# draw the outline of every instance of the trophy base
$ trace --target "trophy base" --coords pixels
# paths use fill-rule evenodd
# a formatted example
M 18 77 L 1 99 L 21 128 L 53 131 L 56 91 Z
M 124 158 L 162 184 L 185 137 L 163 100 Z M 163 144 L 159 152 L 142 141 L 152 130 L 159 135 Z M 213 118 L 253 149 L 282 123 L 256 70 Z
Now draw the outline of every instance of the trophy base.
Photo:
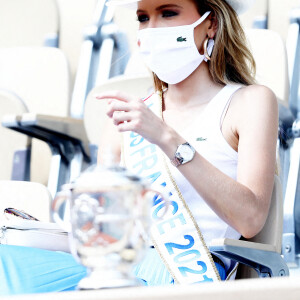
M 142 282 L 138 279 L 129 276 L 117 271 L 102 271 L 96 270 L 91 272 L 88 276 L 82 279 L 79 283 L 77 287 L 78 290 L 95 290 L 102 289 L 121 288 L 132 287 L 143 286 Z

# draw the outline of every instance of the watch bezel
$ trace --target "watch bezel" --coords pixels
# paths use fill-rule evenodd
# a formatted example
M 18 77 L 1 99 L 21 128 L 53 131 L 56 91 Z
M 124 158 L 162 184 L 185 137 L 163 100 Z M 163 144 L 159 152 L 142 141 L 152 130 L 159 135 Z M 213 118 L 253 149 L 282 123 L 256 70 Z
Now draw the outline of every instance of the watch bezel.
M 173 159 L 170 161 L 172 162 L 174 166 L 179 167 L 177 166 L 185 164 L 189 162 L 193 159 L 195 154 L 195 150 L 193 146 L 192 146 L 187 142 L 178 146 Z M 180 149 L 181 149 L 185 146 L 187 146 L 191 151 L 191 156 L 188 158 L 183 157 Z

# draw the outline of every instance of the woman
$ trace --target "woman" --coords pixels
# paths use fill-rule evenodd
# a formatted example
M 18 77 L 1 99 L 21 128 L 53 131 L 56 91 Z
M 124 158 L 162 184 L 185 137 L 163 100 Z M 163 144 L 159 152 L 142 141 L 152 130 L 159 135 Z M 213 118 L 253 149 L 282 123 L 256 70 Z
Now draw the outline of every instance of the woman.
M 195 223 L 195 231 L 201 230 L 199 241 L 203 238 L 207 244 L 214 238 L 251 238 L 261 230 L 267 218 L 274 180 L 278 121 L 277 103 L 275 95 L 267 87 L 254 84 L 254 74 L 255 64 L 251 55 L 245 44 L 244 34 L 234 8 L 243 5 L 243 1 L 217 0 L 142 0 L 137 2 L 137 17 L 139 22 L 138 45 L 142 56 L 153 74 L 156 92 L 145 100 L 140 100 L 119 92 L 106 93 L 98 96 L 98 99 L 108 100 L 109 105 L 107 114 L 118 131 L 124 133 L 125 150 L 123 154 L 126 166 L 142 176 L 149 177 L 153 182 L 157 179 L 154 175 L 161 171 L 166 173 L 169 181 L 170 195 L 177 193 L 179 198 L 186 204 L 184 210 L 192 214 L 191 221 Z M 163 253 L 163 247 L 157 246 L 159 256 L 154 247 L 150 249 L 145 259 L 136 269 L 136 275 L 149 285 L 170 284 L 174 282 L 176 263 L 167 257 L 168 253 Z M 221 258 L 213 257 L 220 276 L 223 280 L 233 268 L 232 262 Z M 148 143 L 138 152 L 130 148 L 142 142 Z M 120 145 L 114 140 L 114 151 L 119 153 Z M 100 150 L 109 142 L 106 137 L 100 144 Z M 149 153 L 145 154 L 145 149 L 152 146 Z M 159 171 L 151 173 L 151 167 Z M 184 280 L 187 274 L 179 274 Z M 109 2 L 131 2 L 136 1 L 114 1 Z M 175 242 L 176 234 L 171 239 Z M 166 184 L 157 180 L 160 185 Z
M 243 6 L 243 1 L 237 1 L 222 0 L 143 0 L 138 3 L 137 17 L 140 23 L 139 40 L 141 52 L 154 74 L 156 93 L 143 101 L 116 92 L 100 95 L 99 99 L 109 99 L 108 115 L 112 120 L 111 125 L 124 135 L 124 150 L 123 155 L 126 165 L 141 176 L 149 177 L 153 183 L 166 188 L 171 202 L 171 216 L 161 222 L 153 233 L 156 249 L 151 247 L 145 258 L 135 269 L 136 276 L 149 285 L 171 284 L 176 280 L 180 282 L 186 279 L 190 282 L 209 281 L 215 275 L 224 279 L 233 268 L 232 263 L 222 258 L 214 258 L 210 265 L 211 255 L 206 251 L 205 244 L 218 237 L 238 238 L 242 235 L 247 238 L 254 236 L 260 231 L 267 217 L 275 172 L 275 154 L 277 135 L 277 103 L 274 95 L 268 88 L 254 84 L 254 78 L 248 67 L 254 65 L 252 57 L 244 44 L 243 33 L 234 10 L 239 5 Z M 58 291 L 74 289 L 79 281 L 86 275 L 86 269 L 75 262 L 70 254 L 23 247 L 0 245 L 0 295 Z M 111 141 L 114 136 L 109 130 L 109 138 L 104 136 L 99 149 L 104 149 L 106 144 L 113 144 L 116 152 L 120 152 L 120 141 Z M 163 204 L 160 199 L 155 199 L 153 215 L 157 216 Z M 198 268 L 192 278 L 188 276 L 195 262 Z

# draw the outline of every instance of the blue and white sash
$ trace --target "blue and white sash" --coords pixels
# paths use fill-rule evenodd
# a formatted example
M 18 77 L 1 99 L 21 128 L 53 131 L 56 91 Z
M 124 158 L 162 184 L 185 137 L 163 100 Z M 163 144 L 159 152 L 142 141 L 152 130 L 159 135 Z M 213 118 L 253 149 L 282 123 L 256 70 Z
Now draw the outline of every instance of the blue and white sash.
M 216 268 L 211 255 L 206 245 L 200 230 L 185 201 L 177 185 L 170 172 L 165 160 L 165 155 L 158 146 L 151 144 L 141 136 L 133 132 L 126 132 L 124 135 L 123 153 L 123 159 L 127 168 L 136 174 L 142 177 L 148 178 L 152 183 L 153 188 L 159 190 L 164 190 L 164 194 L 168 196 L 169 204 L 169 211 L 161 218 L 162 213 L 165 209 L 166 203 L 160 196 L 156 196 L 153 200 L 152 217 L 154 224 L 151 229 L 152 240 L 155 247 L 176 283 L 185 284 L 190 284 L 211 281 L 217 281 L 221 279 Z M 158 115 L 161 115 L 161 100 L 158 95 L 154 95 L 145 101 L 146 105 Z

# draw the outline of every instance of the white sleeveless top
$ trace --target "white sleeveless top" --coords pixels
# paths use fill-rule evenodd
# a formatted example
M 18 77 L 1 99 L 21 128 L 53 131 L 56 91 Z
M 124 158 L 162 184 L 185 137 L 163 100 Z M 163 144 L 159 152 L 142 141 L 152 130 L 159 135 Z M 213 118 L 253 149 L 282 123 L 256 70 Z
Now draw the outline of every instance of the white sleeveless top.
M 188 128 L 177 132 L 196 149 L 196 151 L 222 172 L 235 180 L 237 176 L 238 153 L 229 145 L 223 136 L 221 129 L 222 123 L 234 92 L 243 86 L 242 85 L 230 84 L 221 89 L 218 93 L 207 105 L 203 112 Z M 212 239 L 226 238 L 239 239 L 241 235 L 216 215 L 216 214 L 206 203 L 205 201 L 185 178 L 177 168 L 172 165 L 168 158 L 166 160 L 173 177 L 182 195 L 201 231 L 206 244 L 209 245 Z M 151 107 L 152 102 L 161 101 L 158 94 L 154 94 L 143 101 Z M 232 268 L 231 261 L 226 259 L 222 258 L 225 264 L 227 270 Z M 124 155 L 126 165 L 126 159 L 133 159 L 133 157 Z M 164 170 L 164 165 L 160 167 Z
M 231 84 L 224 87 L 207 105 L 204 111 L 199 118 L 193 122 L 191 126 L 183 131 L 178 133 L 190 143 L 196 150 L 200 154 L 213 165 L 228 176 L 236 180 L 237 174 L 238 153 L 229 145 L 222 134 L 221 127 L 227 110 L 234 92 L 244 86 L 236 84 Z M 208 206 L 204 200 L 180 172 L 180 171 L 169 162 L 168 164 L 172 174 L 183 196 L 200 228 L 207 245 L 209 245 L 212 239 L 224 238 L 239 239 L 241 235 L 234 229 L 217 216 L 215 212 Z M 230 260 L 222 258 L 227 268 L 230 268 Z

